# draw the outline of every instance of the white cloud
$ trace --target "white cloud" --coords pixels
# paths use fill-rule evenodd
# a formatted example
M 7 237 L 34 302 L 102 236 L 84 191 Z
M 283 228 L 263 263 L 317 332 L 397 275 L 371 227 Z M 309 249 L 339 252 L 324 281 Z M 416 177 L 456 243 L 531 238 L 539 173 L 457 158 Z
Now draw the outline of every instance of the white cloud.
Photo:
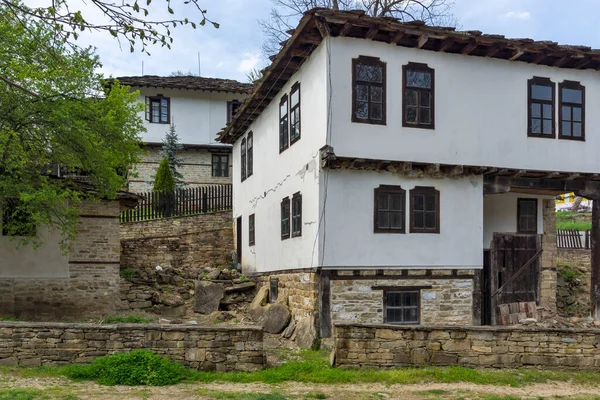
M 257 66 L 261 61 L 261 56 L 259 52 L 247 52 L 243 54 L 243 58 L 240 62 L 238 66 L 237 71 L 242 73 L 246 73 L 253 69 L 257 67 Z
M 501 15 L 501 18 L 506 19 L 527 20 L 529 20 L 531 16 L 529 12 L 527 11 L 510 11 L 506 13 Z

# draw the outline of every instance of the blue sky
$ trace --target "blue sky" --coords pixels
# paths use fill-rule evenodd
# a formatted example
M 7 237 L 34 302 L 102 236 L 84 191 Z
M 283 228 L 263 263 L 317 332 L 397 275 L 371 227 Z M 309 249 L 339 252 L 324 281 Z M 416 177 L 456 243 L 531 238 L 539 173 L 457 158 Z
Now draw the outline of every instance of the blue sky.
M 255 67 L 260 69 L 267 64 L 261 53 L 262 36 L 257 20 L 269 16 L 270 0 L 200 0 L 207 10 L 210 18 L 220 24 L 220 30 L 207 25 L 196 30 L 178 27 L 174 32 L 174 43 L 171 50 L 157 46 L 150 49 L 151 57 L 140 53 L 130 53 L 127 45 L 120 51 L 118 42 L 108 34 L 85 34 L 81 43 L 95 46 L 104 66 L 102 72 L 106 75 L 118 76 L 129 75 L 141 75 L 143 61 L 145 74 L 167 75 L 177 70 L 198 72 L 198 51 L 201 59 L 201 72 L 203 76 L 238 79 L 245 82 L 247 70 Z M 571 0 L 567 6 L 563 0 L 455 0 L 454 12 L 462 30 L 479 30 L 485 33 L 502 34 L 509 37 L 556 41 L 561 44 L 586 45 L 600 49 L 600 29 L 597 24 L 600 0 Z M 192 17 L 191 8 L 173 3 L 179 17 Z M 164 13 L 161 7 L 154 16 Z

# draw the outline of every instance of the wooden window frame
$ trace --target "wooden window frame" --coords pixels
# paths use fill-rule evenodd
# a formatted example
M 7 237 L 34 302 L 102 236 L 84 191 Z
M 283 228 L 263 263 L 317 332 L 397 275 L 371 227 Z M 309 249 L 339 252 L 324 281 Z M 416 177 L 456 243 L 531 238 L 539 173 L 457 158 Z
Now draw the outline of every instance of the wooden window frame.
M 212 158 L 211 162 L 212 168 L 212 177 L 229 177 L 229 154 L 212 154 Z M 223 158 L 225 158 L 225 166 L 223 169 Z M 218 165 L 218 168 L 215 168 L 215 165 Z M 222 174 L 215 174 L 219 172 Z
M 586 97 L 585 86 L 581 85 L 581 83 L 576 81 L 570 81 L 566 80 L 558 84 L 559 96 L 558 104 L 559 108 L 559 132 L 558 139 L 581 141 L 585 141 L 585 119 Z M 564 105 L 568 107 L 581 107 L 581 137 L 575 137 L 572 135 L 573 131 L 573 121 L 571 118 L 571 135 L 563 135 L 562 128 L 563 105 L 562 94 L 562 89 L 564 88 L 576 90 L 581 90 L 582 94 L 582 100 L 581 104 L 565 102 Z
M 157 94 L 156 96 L 146 96 L 145 99 L 146 104 L 145 115 L 145 119 L 150 123 L 165 124 L 169 124 L 171 119 L 170 108 L 170 98 L 166 97 L 161 94 Z M 152 103 L 157 101 L 159 102 L 159 121 L 153 121 Z M 162 100 L 166 100 L 167 106 L 166 104 L 167 110 L 167 117 L 165 122 L 161 118 L 162 113 L 160 109 L 162 106 Z
M 285 197 L 282 201 L 280 206 L 281 218 L 280 217 L 281 225 L 281 239 L 284 240 L 289 239 L 291 235 L 291 202 L 289 197 Z
M 227 101 L 227 124 L 228 124 L 232 121 L 234 116 L 237 111 L 237 110 L 241 105 L 243 103 L 236 99 L 229 101 Z
M 241 182 L 245 181 L 246 177 L 246 172 L 247 174 L 246 167 L 247 160 L 246 157 L 247 157 L 246 150 L 246 138 L 244 137 L 241 142 L 240 150 L 241 178 Z
M 289 148 L 289 139 L 290 135 L 289 128 L 289 98 L 286 93 L 281 99 L 279 105 L 279 152 L 281 153 Z M 281 110 L 284 103 L 285 103 L 285 110 L 286 114 L 282 114 Z M 286 135 L 283 135 L 282 129 L 287 129 Z
M 291 204 L 292 202 L 291 211 L 291 238 L 302 236 L 302 196 L 300 192 L 296 192 L 292 197 Z M 298 229 L 296 230 L 294 226 L 296 218 L 298 218 Z
M 374 189 L 374 233 L 397 233 L 402 234 L 406 233 L 406 190 L 402 189 L 401 186 L 387 185 L 381 185 Z M 402 208 L 401 212 L 402 228 L 398 229 L 392 228 L 382 228 L 378 227 L 379 201 L 379 196 L 383 194 L 396 194 L 401 196 L 401 200 Z
M 376 57 L 362 56 L 352 59 L 352 122 L 379 125 L 386 125 L 387 107 L 386 84 L 387 86 L 386 69 L 386 62 L 381 61 L 381 59 Z M 371 119 L 369 110 L 369 118 L 357 118 L 356 113 L 357 94 L 356 87 L 357 84 L 363 84 L 369 86 L 369 87 L 374 86 L 382 88 L 382 120 Z M 370 65 L 381 66 L 382 70 L 382 82 L 380 83 L 361 81 L 357 81 L 356 67 L 359 65 Z M 371 104 L 370 99 L 367 103 Z
M 247 173 L 247 178 L 248 178 L 253 175 L 253 133 L 254 132 L 250 131 L 247 136 L 246 153 L 247 151 L 246 161 L 247 165 L 246 169 Z
M 290 146 L 300 140 L 301 136 L 301 99 L 300 82 L 296 82 L 291 88 L 289 99 L 289 118 L 288 116 L 290 126 L 289 126 L 288 130 L 290 141 Z M 298 136 L 294 138 L 292 136 L 292 116 L 296 110 L 298 114 L 297 120 L 298 132 Z M 294 92 L 298 92 L 298 102 L 296 105 L 292 105 L 291 101 L 293 96 Z
M 527 100 L 528 114 L 527 133 L 528 137 L 545 138 L 552 139 L 556 138 L 556 84 L 549 78 L 535 76 L 528 80 L 527 89 Z M 551 101 L 535 99 L 532 98 L 532 85 L 541 86 L 547 86 L 552 88 L 552 99 Z M 535 103 L 541 104 L 541 118 L 542 123 L 541 127 L 542 133 L 534 133 L 532 130 L 532 104 Z M 550 104 L 552 108 L 552 134 L 543 134 L 543 104 Z
M 440 192 L 434 187 L 417 186 L 410 190 L 409 194 L 410 202 L 409 210 L 410 216 L 410 233 L 423 233 L 440 234 Z M 415 212 L 414 207 L 414 195 L 425 195 L 423 196 L 433 195 L 436 197 L 435 204 L 435 216 L 436 228 L 415 228 L 414 224 L 415 220 L 414 215 Z
M 534 198 L 517 198 L 517 233 L 522 234 L 537 234 L 538 230 L 538 199 Z M 535 213 L 534 230 L 524 230 L 521 225 L 521 208 L 523 202 L 533 202 L 535 206 Z
M 421 325 L 421 288 L 415 287 L 404 287 L 398 286 L 400 287 L 391 288 L 391 287 L 383 289 L 383 317 L 385 324 L 402 325 Z M 392 307 L 388 306 L 388 294 L 403 294 L 406 293 L 416 294 L 417 298 L 417 306 L 396 306 Z M 408 309 L 416 309 L 417 313 L 417 320 L 405 322 L 406 321 L 396 321 L 392 322 L 388 320 L 388 309 L 397 309 L 401 310 Z
M 255 214 L 251 214 L 250 216 L 249 214 L 248 227 L 248 245 L 250 246 L 254 246 L 255 244 Z
M 418 63 L 410 62 L 407 64 L 402 66 L 402 126 L 404 127 L 435 130 L 435 70 L 424 63 Z M 407 122 L 406 114 L 407 108 L 407 95 L 406 93 L 408 89 L 418 91 L 419 93 L 423 92 L 427 92 L 430 94 L 431 106 L 430 108 L 431 112 L 431 120 L 430 124 L 423 124 L 419 122 L 415 123 L 411 123 Z M 425 88 L 407 87 L 407 72 L 410 71 L 419 71 L 431 73 L 431 88 Z M 419 106 L 420 96 L 417 97 L 417 121 L 420 121 L 420 115 L 419 111 L 421 107 Z

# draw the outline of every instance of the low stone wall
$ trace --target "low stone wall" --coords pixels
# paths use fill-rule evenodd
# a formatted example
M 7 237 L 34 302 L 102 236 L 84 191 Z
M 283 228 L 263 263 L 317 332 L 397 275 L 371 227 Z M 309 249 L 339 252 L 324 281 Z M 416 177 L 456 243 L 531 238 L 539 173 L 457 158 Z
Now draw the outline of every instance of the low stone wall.
M 162 325 L 103 325 L 81 324 L 0 322 L 0 365 L 38 366 L 43 365 L 57 365 L 73 363 L 87 363 L 95 358 L 109 354 L 141 349 L 146 349 L 167 357 L 186 366 L 207 371 L 250 371 L 263 369 L 265 361 L 263 347 L 263 331 L 258 327 L 214 327 Z
M 557 310 L 560 315 L 567 317 L 586 317 L 590 315 L 591 265 L 591 251 L 588 249 L 558 249 L 557 266 Z
M 372 325 L 336 325 L 335 330 L 335 365 L 344 368 L 373 367 L 380 368 L 426 365 L 511 368 L 535 366 L 566 369 L 600 369 L 600 330 L 586 329 L 562 329 L 531 327 L 500 327 L 412 326 Z

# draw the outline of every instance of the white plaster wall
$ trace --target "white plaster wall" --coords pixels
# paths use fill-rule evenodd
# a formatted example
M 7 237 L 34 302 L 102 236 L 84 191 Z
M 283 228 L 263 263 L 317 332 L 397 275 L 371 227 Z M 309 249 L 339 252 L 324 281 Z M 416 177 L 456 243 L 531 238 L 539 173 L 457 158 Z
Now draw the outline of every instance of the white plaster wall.
M 410 178 L 386 172 L 335 170 L 328 172 L 328 177 L 322 180 L 327 192 L 324 221 L 325 230 L 323 259 L 322 265 L 326 267 L 358 267 L 457 268 L 482 268 L 483 205 L 482 196 L 483 185 L 481 177 L 468 177 L 456 179 Z M 374 189 L 382 185 L 399 185 L 406 190 L 406 210 L 409 203 L 409 190 L 417 186 L 432 186 L 440 191 L 440 234 L 411 233 L 399 234 L 374 233 Z M 409 227 L 409 216 L 406 215 L 406 226 Z
M 241 138 L 235 143 L 233 151 L 234 220 L 241 215 L 243 226 L 242 266 L 245 272 L 255 272 L 316 267 L 318 260 L 317 230 L 319 215 L 319 150 L 326 142 L 327 88 L 327 67 L 325 45 L 321 45 L 304 64 L 301 70 L 294 75 L 250 127 L 254 136 L 254 174 L 242 183 L 240 179 L 240 152 Z M 279 101 L 297 80 L 301 83 L 301 139 L 279 154 Z M 302 236 L 281 241 L 280 216 L 280 204 L 283 198 L 299 191 L 302 193 L 303 204 L 302 215 Z M 248 216 L 255 213 L 255 246 L 248 246 Z
M 537 209 L 537 234 L 543 234 L 543 200 L 552 198 L 555 196 L 547 196 L 533 195 L 518 193 L 507 193 L 503 194 L 489 195 L 484 196 L 483 205 L 483 225 L 484 229 L 483 238 L 483 249 L 489 249 L 494 233 L 517 233 L 517 207 L 519 198 L 534 198 L 538 200 Z
M 337 155 L 377 159 L 429 162 L 469 165 L 479 165 L 528 169 L 588 172 L 600 172 L 600 114 L 593 111 L 600 108 L 600 76 L 597 71 L 553 68 L 524 63 L 412 49 L 363 39 L 343 38 L 331 38 L 332 91 L 333 95 L 332 121 L 333 125 L 331 143 Z M 549 77 L 557 84 L 565 80 L 580 81 L 586 88 L 586 142 L 527 137 L 527 80 L 534 76 Z M 387 126 L 382 126 L 351 122 L 352 84 L 351 69 L 352 59 L 361 55 L 379 57 L 387 64 Z M 435 70 L 435 130 L 402 128 L 402 66 L 410 62 L 425 63 Z
M 145 105 L 145 96 L 155 96 L 159 94 L 170 98 L 170 106 L 171 116 L 176 126 L 176 131 L 179 137 L 179 142 L 187 144 L 210 144 L 217 143 L 216 137 L 220 130 L 226 125 L 227 117 L 227 101 L 236 100 L 243 100 L 249 95 L 241 94 L 186 90 L 180 90 L 160 88 L 134 88 L 140 90 L 140 101 Z M 145 120 L 145 116 L 143 112 L 139 114 L 143 119 L 147 132 L 143 133 L 143 140 L 147 142 L 161 142 L 169 128 L 168 124 L 151 123 Z

